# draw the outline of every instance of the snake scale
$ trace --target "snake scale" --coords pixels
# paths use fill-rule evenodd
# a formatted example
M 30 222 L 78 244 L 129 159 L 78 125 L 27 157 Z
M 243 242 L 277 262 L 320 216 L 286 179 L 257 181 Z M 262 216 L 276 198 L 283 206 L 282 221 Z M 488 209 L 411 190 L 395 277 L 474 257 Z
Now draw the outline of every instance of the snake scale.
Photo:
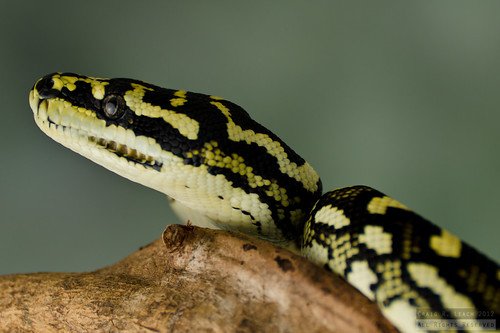
M 379 306 L 382 312 L 401 332 L 433 331 L 445 327 L 446 331 L 487 329 L 493 327 L 500 314 L 500 266 L 451 234 L 421 217 L 402 204 L 374 189 L 364 186 L 353 186 L 332 191 L 323 195 L 320 178 L 310 165 L 274 134 L 251 118 L 248 113 L 236 104 L 218 97 L 179 90 L 167 89 L 133 79 L 100 79 L 69 73 L 53 73 L 38 80 L 30 93 L 30 103 L 37 126 L 54 140 L 97 163 L 131 180 L 165 193 L 171 200 L 174 210 L 197 225 L 215 228 L 236 230 L 286 246 L 297 246 L 306 258 L 341 276 Z

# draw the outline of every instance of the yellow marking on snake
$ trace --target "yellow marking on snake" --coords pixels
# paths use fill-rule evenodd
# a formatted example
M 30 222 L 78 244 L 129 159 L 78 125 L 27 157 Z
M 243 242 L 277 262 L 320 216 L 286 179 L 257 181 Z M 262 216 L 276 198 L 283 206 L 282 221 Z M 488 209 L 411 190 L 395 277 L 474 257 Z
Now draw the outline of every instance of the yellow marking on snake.
M 141 116 L 141 115 L 153 118 L 163 118 L 168 123 L 179 131 L 182 135 L 191 140 L 196 140 L 198 137 L 199 127 L 199 123 L 195 120 L 183 114 L 178 113 L 172 110 L 163 109 L 159 106 L 152 105 L 143 101 L 145 90 L 152 90 L 141 85 L 133 83 L 131 85 L 134 89 L 126 92 L 124 98 L 126 103 L 137 115 Z M 181 104 L 178 98 L 177 101 L 176 106 L 182 105 L 185 101 L 185 99 Z M 184 94 L 180 93 L 178 94 L 182 96 Z
M 105 90 L 105 86 L 110 83 L 105 81 L 96 80 L 92 78 L 86 78 L 86 79 L 63 75 L 59 75 L 55 74 L 53 78 L 54 82 L 53 89 L 61 90 L 64 87 L 73 92 L 76 88 L 76 82 L 81 81 L 90 84 L 92 89 L 92 94 L 96 99 L 101 100 L 104 98 Z
M 181 90 L 179 90 L 173 93 L 176 96 L 180 98 L 184 98 L 185 100 L 187 92 L 188 91 Z
M 373 301 L 374 297 L 373 291 L 371 289 L 371 285 L 377 282 L 378 280 L 377 276 L 374 273 L 369 267 L 367 261 L 356 261 L 351 264 L 351 271 L 346 277 L 347 281 L 354 286 L 364 294 L 368 298 Z
M 376 265 L 376 272 L 381 275 L 383 281 L 376 290 L 376 298 L 379 300 L 385 300 L 397 297 L 409 299 L 414 298 L 418 303 L 419 296 L 408 284 L 403 281 L 402 276 L 402 271 L 403 269 L 401 260 L 387 260 Z M 428 303 L 424 303 L 419 305 L 421 306 Z
M 187 102 L 186 95 L 187 92 L 185 91 L 179 90 L 174 93 L 174 97 L 175 96 L 179 97 L 177 98 L 170 99 L 170 104 L 174 107 L 182 106 L 183 105 Z
M 382 308 L 382 312 L 397 328 L 404 328 L 404 333 L 421 333 L 426 331 L 415 325 L 416 311 L 414 306 L 410 305 L 406 299 L 397 299 L 388 306 Z
M 422 263 L 408 263 L 408 271 L 412 276 L 413 280 L 421 287 L 429 288 L 434 291 L 439 293 L 443 302 L 450 308 L 456 307 L 457 308 L 473 308 L 473 305 L 468 298 L 456 292 L 453 287 L 448 284 L 443 278 L 439 277 L 437 267 Z
M 328 266 L 334 271 L 340 274 L 344 275 L 344 271 L 347 267 L 347 261 L 353 257 L 359 254 L 359 248 L 352 246 L 351 236 L 347 234 L 341 236 L 337 236 L 333 234 L 320 234 L 320 238 L 328 247 L 336 250 L 332 251 L 332 256 L 328 262 Z
M 416 282 L 419 287 L 428 288 L 440 296 L 440 298 L 446 308 L 453 309 L 474 309 L 474 305 L 467 296 L 457 292 L 454 287 L 448 284 L 445 279 L 441 278 L 438 273 L 438 268 L 424 263 L 408 263 L 408 271 L 411 275 L 413 280 Z M 460 318 L 456 318 L 459 322 L 463 319 Z
M 370 213 L 375 214 L 381 214 L 381 215 L 385 214 L 388 207 L 397 208 L 407 210 L 409 210 L 406 206 L 393 199 L 389 197 L 385 196 L 386 197 L 378 198 L 378 197 L 371 199 L 373 200 L 369 203 L 367 208 Z
M 455 236 L 444 230 L 443 229 L 440 236 L 432 236 L 430 240 L 430 247 L 438 254 L 445 257 L 450 257 L 459 258 L 461 253 L 461 241 Z
M 339 229 L 343 227 L 348 226 L 350 223 L 349 219 L 345 216 L 343 211 L 338 209 L 337 207 L 333 207 L 330 205 L 322 207 L 316 214 L 315 217 L 316 221 L 324 223 L 334 227 L 334 228 Z
M 374 250 L 379 255 L 391 253 L 392 251 L 392 235 L 388 233 L 384 232 L 382 227 L 376 226 L 367 225 L 364 229 L 364 233 L 359 235 L 359 243 L 365 243 L 367 247 Z

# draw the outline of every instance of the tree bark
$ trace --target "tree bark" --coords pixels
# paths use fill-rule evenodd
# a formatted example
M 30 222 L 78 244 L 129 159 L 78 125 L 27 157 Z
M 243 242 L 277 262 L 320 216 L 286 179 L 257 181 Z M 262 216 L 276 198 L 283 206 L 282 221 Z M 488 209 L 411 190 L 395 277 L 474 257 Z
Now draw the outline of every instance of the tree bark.
M 148 332 L 396 332 L 374 304 L 337 276 L 284 249 L 267 242 L 236 232 L 213 230 L 187 226 L 169 225 L 161 238 L 113 265 L 90 273 L 43 273 L 0 276 L 0 331 L 5 332 L 96 332 L 131 331 Z

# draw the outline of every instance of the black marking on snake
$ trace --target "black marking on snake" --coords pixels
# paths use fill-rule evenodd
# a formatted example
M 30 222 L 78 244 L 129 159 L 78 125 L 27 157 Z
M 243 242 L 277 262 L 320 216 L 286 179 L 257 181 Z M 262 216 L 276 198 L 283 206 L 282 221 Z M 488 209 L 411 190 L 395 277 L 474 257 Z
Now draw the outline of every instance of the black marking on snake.
M 249 217 L 253 220 L 255 220 L 255 219 L 250 212 L 243 210 L 240 211 L 245 215 L 251 216 Z
M 282 257 L 278 256 L 274 259 L 278 264 L 278 265 L 282 270 L 282 271 L 286 272 L 290 271 L 294 271 L 295 269 L 292 263 L 289 259 L 285 258 L 280 258 Z
M 60 91 L 56 89 L 52 89 L 53 85 L 54 82 L 52 78 L 52 73 L 51 75 L 43 77 L 43 78 L 39 80 L 36 84 L 36 88 L 38 92 L 41 99 L 45 99 L 54 98 L 58 96 L 60 92 Z
M 255 219 L 250 212 L 249 212 L 237 207 L 232 207 L 233 209 L 238 210 L 242 212 L 242 214 L 250 216 L 251 219 L 254 220 L 255 220 Z
M 59 128 L 60 127 L 64 129 L 66 128 L 66 126 L 58 124 L 53 121 L 52 120 L 49 116 L 47 116 L 47 120 L 49 124 L 55 126 Z
M 218 195 L 218 198 L 222 200 L 225 199 L 220 195 Z
M 161 171 L 163 164 L 155 161 L 154 164 L 151 164 L 147 162 L 143 162 L 139 160 L 133 158 L 129 156 L 121 154 L 120 152 L 116 151 L 108 150 L 119 157 L 122 157 L 137 164 L 141 165 L 144 167 L 148 169 L 152 169 L 157 171 Z

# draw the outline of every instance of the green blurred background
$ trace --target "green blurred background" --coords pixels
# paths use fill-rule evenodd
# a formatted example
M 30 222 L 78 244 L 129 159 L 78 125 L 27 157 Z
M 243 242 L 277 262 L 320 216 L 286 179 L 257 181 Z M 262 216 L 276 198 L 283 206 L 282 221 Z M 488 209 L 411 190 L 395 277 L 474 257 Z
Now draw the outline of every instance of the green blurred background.
M 322 177 L 325 190 L 359 183 L 373 186 L 401 201 L 424 216 L 469 242 L 495 259 L 500 261 L 500 153 L 500 1 L 255 1 L 246 3 L 230 1 L 10 1 L 3 4 L 0 23 L 2 73 L 0 77 L 1 110 L 0 129 L 1 166 L 0 217 L 0 274 L 45 271 L 87 271 L 111 264 L 159 237 L 167 223 L 175 221 L 163 195 L 119 177 L 54 142 L 37 129 L 28 105 L 28 92 L 36 79 L 53 71 L 68 71 L 103 77 L 132 77 L 167 87 L 219 95 L 242 105 L 254 118 L 271 129 L 314 166 Z

